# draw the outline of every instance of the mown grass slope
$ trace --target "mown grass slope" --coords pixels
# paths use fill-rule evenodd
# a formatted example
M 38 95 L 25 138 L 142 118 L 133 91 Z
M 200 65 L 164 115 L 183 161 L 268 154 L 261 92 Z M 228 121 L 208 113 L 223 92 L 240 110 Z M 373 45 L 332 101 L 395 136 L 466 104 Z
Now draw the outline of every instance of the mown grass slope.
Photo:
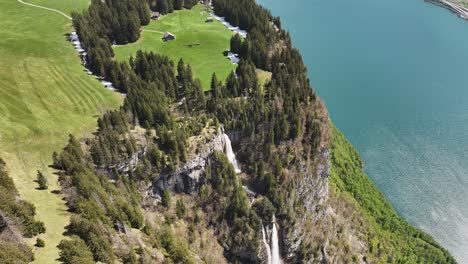
M 51 192 L 60 189 L 56 176 L 48 167 L 51 162 L 51 155 L 53 151 L 61 149 L 66 143 L 67 135 L 71 133 L 80 136 L 90 133 L 95 129 L 97 115 L 105 109 L 118 107 L 122 101 L 119 96 L 103 88 L 98 81 L 84 72 L 77 55 L 70 43 L 66 41 L 65 33 L 71 32 L 71 21 L 57 13 L 28 6 L 12 0 L 0 0 L 0 15 L 2 23 L 0 30 L 0 91 L 0 156 L 6 161 L 9 172 L 13 178 L 22 198 L 33 203 L 37 210 L 37 219 L 45 223 L 47 232 L 39 237 L 45 239 L 45 248 L 35 249 L 36 263 L 53 263 L 58 257 L 57 245 L 63 237 L 64 227 L 68 224 L 69 214 L 61 196 Z M 32 0 L 32 3 L 58 9 L 65 12 L 82 9 L 88 5 L 88 0 Z M 38 184 L 34 182 L 37 170 L 42 170 L 49 178 L 49 190 L 36 190 Z M 35 240 L 31 239 L 30 244 L 34 244 Z
M 225 80 L 229 73 L 235 69 L 236 65 L 232 64 L 223 53 L 230 48 L 230 39 L 233 33 L 221 23 L 216 21 L 208 23 L 204 21 L 210 16 L 203 5 L 198 5 L 189 10 L 182 10 L 163 16 L 159 21 L 152 21 L 149 25 L 145 27 L 140 40 L 134 43 L 123 46 L 114 47 L 117 59 L 122 60 L 126 60 L 133 55 L 139 50 L 147 51 L 151 51 L 166 55 L 172 59 L 177 66 L 178 59 L 183 58 L 184 62 L 191 65 L 195 77 L 200 79 L 205 90 L 209 89 L 212 74 L 216 73 L 219 80 Z M 161 33 L 146 31 L 150 30 L 173 33 L 177 38 L 173 41 L 163 42 Z

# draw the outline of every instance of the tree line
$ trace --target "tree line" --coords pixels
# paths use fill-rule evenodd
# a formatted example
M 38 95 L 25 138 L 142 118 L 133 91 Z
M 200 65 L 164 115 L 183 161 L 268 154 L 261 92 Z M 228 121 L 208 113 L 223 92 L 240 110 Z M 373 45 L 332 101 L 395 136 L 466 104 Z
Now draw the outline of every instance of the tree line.
M 190 9 L 194 6 L 200 1 L 196 0 L 160 0 L 152 1 L 150 0 L 149 3 L 151 10 L 159 12 L 162 14 L 166 14 L 174 12 L 176 10 L 180 10 L 184 8 L 189 9 Z

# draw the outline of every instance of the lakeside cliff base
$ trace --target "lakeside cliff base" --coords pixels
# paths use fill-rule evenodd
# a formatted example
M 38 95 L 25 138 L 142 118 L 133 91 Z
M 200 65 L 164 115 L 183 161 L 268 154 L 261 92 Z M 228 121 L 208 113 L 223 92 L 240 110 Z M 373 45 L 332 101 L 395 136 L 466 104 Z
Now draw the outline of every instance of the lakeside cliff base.
M 456 14 L 461 18 L 468 20 L 468 8 L 465 7 L 465 5 L 462 1 L 452 0 L 424 0 L 427 2 L 440 6 L 449 10 Z

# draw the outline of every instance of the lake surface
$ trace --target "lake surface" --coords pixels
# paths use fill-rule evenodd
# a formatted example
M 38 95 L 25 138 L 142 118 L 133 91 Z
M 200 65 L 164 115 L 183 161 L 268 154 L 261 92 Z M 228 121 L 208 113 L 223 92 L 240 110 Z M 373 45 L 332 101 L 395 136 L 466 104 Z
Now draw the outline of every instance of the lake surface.
M 256 0 L 261 4 L 272 10 L 273 14 L 282 17 L 283 26 L 291 32 L 294 44 L 299 48 L 309 69 L 312 85 L 325 101 L 334 122 L 358 149 L 366 163 L 365 171 L 390 200 L 399 214 L 412 224 L 430 233 L 444 246 L 449 249 L 460 263 L 468 263 L 468 23 L 446 10 L 418 0 Z

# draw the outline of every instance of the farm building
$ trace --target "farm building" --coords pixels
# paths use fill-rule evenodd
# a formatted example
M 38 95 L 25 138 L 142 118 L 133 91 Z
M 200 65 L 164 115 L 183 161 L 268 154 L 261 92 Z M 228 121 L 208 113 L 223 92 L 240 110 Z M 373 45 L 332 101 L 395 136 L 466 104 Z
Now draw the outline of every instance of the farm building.
M 161 16 L 159 12 L 152 12 L 151 17 L 153 20 L 158 20 L 160 17 Z
M 175 38 L 175 35 L 169 32 L 166 32 L 164 35 L 163 39 L 164 41 L 168 41 L 175 40 L 176 36 Z
M 214 21 L 213 17 L 208 17 L 206 20 L 206 22 L 213 22 Z

